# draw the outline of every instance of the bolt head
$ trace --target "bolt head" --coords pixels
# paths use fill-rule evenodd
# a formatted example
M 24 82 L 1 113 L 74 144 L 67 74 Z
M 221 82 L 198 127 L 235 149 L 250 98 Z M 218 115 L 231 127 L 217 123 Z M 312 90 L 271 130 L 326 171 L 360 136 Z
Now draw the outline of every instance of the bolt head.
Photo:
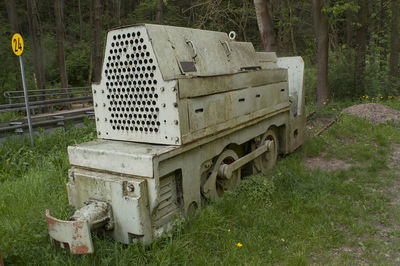
M 71 172 L 69 174 L 69 179 L 72 181 L 74 181 L 75 177 L 74 178 L 74 174 L 75 173 Z
M 134 185 L 130 184 L 127 186 L 127 191 L 129 192 L 133 192 L 134 190 Z

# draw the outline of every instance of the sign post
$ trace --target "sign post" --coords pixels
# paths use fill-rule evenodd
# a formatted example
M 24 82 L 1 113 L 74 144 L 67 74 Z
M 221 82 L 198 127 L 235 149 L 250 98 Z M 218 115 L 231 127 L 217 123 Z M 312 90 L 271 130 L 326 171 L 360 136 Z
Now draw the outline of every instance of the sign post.
M 21 57 L 24 47 L 24 43 L 21 35 L 17 33 L 13 35 L 11 43 L 12 47 L 13 53 L 19 57 L 20 66 L 23 85 L 25 102 L 29 131 L 31 143 L 32 147 L 34 144 L 33 134 L 32 127 L 30 113 L 29 101 L 25 78 L 23 63 L 22 56 Z

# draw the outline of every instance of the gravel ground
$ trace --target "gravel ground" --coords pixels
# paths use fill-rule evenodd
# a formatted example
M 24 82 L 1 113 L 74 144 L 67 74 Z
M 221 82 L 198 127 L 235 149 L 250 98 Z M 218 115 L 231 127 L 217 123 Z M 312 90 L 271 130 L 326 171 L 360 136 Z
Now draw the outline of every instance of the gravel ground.
M 365 118 L 375 124 L 378 124 L 390 122 L 396 122 L 400 121 L 400 111 L 395 110 L 384 105 L 376 103 L 368 103 L 366 104 L 354 105 L 343 110 L 343 113 L 347 113 L 361 118 Z

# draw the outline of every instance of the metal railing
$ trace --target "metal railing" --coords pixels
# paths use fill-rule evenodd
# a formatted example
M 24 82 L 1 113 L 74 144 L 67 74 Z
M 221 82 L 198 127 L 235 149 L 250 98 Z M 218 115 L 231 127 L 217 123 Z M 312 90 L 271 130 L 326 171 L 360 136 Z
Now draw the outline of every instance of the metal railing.
M 40 90 L 28 90 L 29 108 L 34 115 L 34 109 L 43 108 L 52 111 L 31 117 L 32 127 L 57 126 L 62 126 L 65 121 L 74 120 L 81 120 L 86 117 L 93 119 L 94 117 L 93 107 L 89 105 L 93 102 L 91 87 L 76 87 L 72 88 L 63 88 Z M 23 91 L 4 91 L 4 96 L 10 103 L 0 105 L 0 113 L 3 112 L 26 111 Z M 17 120 L 4 122 L 0 122 L 0 133 L 12 132 L 21 133 L 28 127 L 27 118 Z M 82 108 L 69 110 L 65 110 L 53 112 L 54 107 L 59 106 L 70 106 L 73 104 L 83 104 Z
M 42 90 L 28 90 L 28 97 L 29 99 L 34 98 L 37 100 L 41 98 L 45 97 L 64 96 L 71 97 L 75 95 L 91 95 L 91 87 L 74 87 L 72 88 L 57 88 Z M 3 95 L 7 99 L 8 99 L 10 104 L 12 104 L 12 101 L 18 99 L 24 99 L 24 92 L 22 91 L 5 91 Z
M 68 88 L 46 89 L 44 94 L 42 90 L 28 90 L 28 96 L 30 108 L 32 110 L 39 108 L 52 107 L 62 105 L 69 105 L 77 103 L 91 103 L 92 101 L 91 87 L 75 87 L 73 88 Z M 0 105 L 0 112 L 21 111 L 25 110 L 24 96 L 23 91 L 4 91 L 4 97 L 9 100 L 9 104 L 4 104 Z

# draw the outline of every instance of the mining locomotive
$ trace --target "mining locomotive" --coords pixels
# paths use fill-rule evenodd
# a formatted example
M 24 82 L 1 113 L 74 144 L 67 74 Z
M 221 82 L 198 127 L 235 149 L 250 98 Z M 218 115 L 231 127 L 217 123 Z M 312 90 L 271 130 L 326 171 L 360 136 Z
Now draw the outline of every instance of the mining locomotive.
M 304 64 L 301 57 L 278 58 L 274 52 L 256 52 L 251 43 L 234 41 L 235 34 L 169 26 L 144 24 L 115 29 L 108 32 L 101 78 L 101 82 L 92 86 L 98 140 L 67 147 L 71 166 L 67 187 L 69 202 L 78 210 L 67 222 L 54 218 L 46 211 L 49 234 L 53 244 L 57 242 L 74 254 L 90 253 L 94 252 L 91 231 L 101 228 L 117 241 L 128 244 L 138 241 L 148 243 L 172 227 L 177 218 L 186 215 L 201 206 L 203 199 L 214 200 L 222 196 L 225 191 L 235 189 L 244 173 L 264 173 L 274 165 L 278 155 L 292 152 L 303 143 L 306 120 L 303 83 Z

